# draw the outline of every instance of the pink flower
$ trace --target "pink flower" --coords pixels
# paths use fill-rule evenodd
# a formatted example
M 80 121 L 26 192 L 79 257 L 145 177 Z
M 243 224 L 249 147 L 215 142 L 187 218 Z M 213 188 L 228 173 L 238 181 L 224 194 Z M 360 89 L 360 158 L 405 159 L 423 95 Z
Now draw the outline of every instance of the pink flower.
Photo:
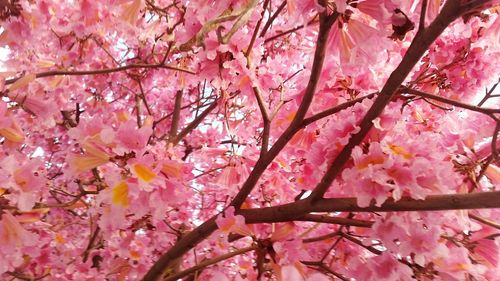
M 412 272 L 411 268 L 399 262 L 396 257 L 389 253 L 385 252 L 380 255 L 365 260 L 361 259 L 356 260 L 355 263 L 354 268 L 351 272 L 357 280 L 373 281 L 378 280 L 389 280 L 394 281 L 399 280 L 403 281 L 403 280 L 407 281 L 414 280 L 412 277 L 413 272 Z
M 495 268 L 498 267 L 499 263 L 500 256 L 499 245 L 498 239 L 481 239 L 475 242 L 475 246 L 474 246 L 472 255 L 476 261 L 486 265 L 491 268 Z
M 231 232 L 246 236 L 252 236 L 253 232 L 245 223 L 244 217 L 240 215 L 234 215 L 235 209 L 232 205 L 225 210 L 223 217 L 221 214 L 216 219 L 216 223 L 218 227 L 223 233 L 227 234 Z
M 128 164 L 132 172 L 139 180 L 145 184 L 149 184 L 157 178 L 157 172 L 155 160 L 152 154 L 147 154 L 130 160 Z
M 4 211 L 0 221 L 0 236 L 2 239 L 2 250 L 11 246 L 19 247 L 23 245 L 34 245 L 35 241 L 33 239 L 35 235 L 25 230 L 14 216 L 8 211 Z
M 143 149 L 147 145 L 149 138 L 153 132 L 151 125 L 145 125 L 138 129 L 135 120 L 131 119 L 121 125 L 116 134 L 116 141 L 120 146 L 116 149 L 117 153 L 132 151 L 137 151 Z
M 38 240 L 37 235 L 25 230 L 15 217 L 8 211 L 4 211 L 0 218 L 0 238 L 2 242 L 0 249 L 1 256 L 9 258 L 0 258 L 0 274 L 13 269 L 19 266 L 24 262 L 22 248 L 28 246 L 32 246 L 36 244 Z
M 83 154 L 78 154 L 72 153 L 68 155 L 67 160 L 71 171 L 77 174 L 88 171 L 101 165 L 108 163 L 110 159 L 111 155 L 107 153 L 105 147 L 97 142 L 89 140 L 81 146 L 85 149 Z
M 8 141 L 14 143 L 20 143 L 24 142 L 24 133 L 15 120 L 11 115 L 7 108 L 7 106 L 4 102 L 0 102 L 0 136 L 5 138 Z

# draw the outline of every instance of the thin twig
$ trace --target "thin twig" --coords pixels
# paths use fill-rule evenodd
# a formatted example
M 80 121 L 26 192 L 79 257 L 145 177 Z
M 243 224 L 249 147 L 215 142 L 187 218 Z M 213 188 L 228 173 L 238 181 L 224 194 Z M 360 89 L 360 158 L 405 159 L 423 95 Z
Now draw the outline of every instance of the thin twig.
M 498 82 L 495 83 L 490 90 L 487 90 L 486 88 L 486 93 L 484 98 L 478 103 L 478 106 L 482 106 L 490 97 L 493 97 L 492 94 L 500 82 L 500 77 L 498 81 Z
M 378 92 L 374 92 L 365 96 L 360 97 L 333 107 L 313 115 L 303 120 L 302 125 L 304 127 L 312 123 L 321 119 L 332 115 L 339 112 L 340 111 L 348 108 L 354 105 L 363 101 L 363 100 L 373 98 L 376 94 L 377 96 Z
M 260 90 L 256 85 L 253 89 L 255 96 L 257 100 L 260 111 L 262 116 L 263 122 L 263 128 L 261 146 L 260 157 L 263 158 L 266 153 L 267 153 L 268 149 L 270 133 L 270 119 L 268 110 L 264 100 L 263 99 L 262 94 Z
M 316 18 L 317 20 L 317 16 L 314 17 L 314 18 L 309 21 L 306 25 L 300 25 L 296 27 L 282 32 L 265 39 L 263 43 L 267 43 L 273 41 L 278 38 L 286 35 L 297 31 L 314 23 L 317 23 Z
M 281 4 L 274 13 L 268 20 L 264 26 L 259 36 L 262 37 L 264 37 L 271 25 L 278 16 L 281 11 L 283 10 L 287 3 L 287 1 L 286 0 L 281 3 Z
M 255 250 L 257 249 L 257 245 L 254 245 L 247 247 L 236 250 L 219 256 L 202 262 L 188 269 L 182 271 L 176 274 L 171 275 L 164 279 L 164 281 L 172 281 L 177 280 L 183 277 L 200 270 L 209 266 L 238 255 L 244 254 L 244 253 Z
M 348 240 L 360 246 L 377 255 L 379 255 L 383 253 L 383 252 L 371 246 L 363 244 L 363 242 L 357 239 L 352 236 L 342 232 L 340 232 L 339 235 Z
M 28 281 L 35 281 L 40 280 L 48 276 L 50 276 L 50 272 L 48 272 L 42 275 L 38 276 L 34 276 L 28 275 L 21 273 L 8 271 L 8 272 L 5 273 L 7 274 L 18 279 Z
M 216 100 L 209 106 L 199 115 L 188 125 L 169 142 L 175 145 L 193 130 L 199 125 L 212 110 L 216 108 L 218 104 L 218 100 Z
M 432 94 L 427 93 L 417 90 L 405 87 L 404 86 L 404 90 L 413 95 L 422 97 L 435 100 L 444 103 L 458 107 L 486 114 L 500 113 L 500 109 L 487 108 L 483 108 L 481 107 L 468 104 L 462 103 L 458 101 L 446 98 L 441 96 L 437 96 Z
M 321 261 L 301 261 L 302 264 L 313 267 L 317 267 L 321 269 L 325 272 L 329 273 L 342 280 L 343 281 L 350 281 L 350 279 L 334 271 L 326 265 Z
M 245 53 L 245 57 L 249 58 L 250 54 L 254 44 L 257 37 L 258 32 L 264 16 L 266 9 L 267 6 L 270 2 L 270 0 L 265 0 L 263 4 L 263 10 L 261 14 L 261 18 L 258 21 L 255 27 L 254 32 L 250 41 L 249 45 L 246 50 Z
M 470 218 L 482 223 L 500 230 L 500 223 L 490 220 L 474 214 L 470 212 L 468 214 L 469 218 Z

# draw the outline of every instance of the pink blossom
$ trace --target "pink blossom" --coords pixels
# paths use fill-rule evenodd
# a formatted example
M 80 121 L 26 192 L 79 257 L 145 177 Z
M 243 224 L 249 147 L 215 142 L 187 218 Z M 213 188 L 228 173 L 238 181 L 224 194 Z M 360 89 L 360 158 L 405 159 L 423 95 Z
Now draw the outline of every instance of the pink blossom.
M 233 232 L 241 235 L 248 236 L 252 235 L 252 230 L 245 224 L 245 220 L 243 216 L 239 215 L 234 215 L 235 210 L 233 206 L 226 208 L 223 216 L 219 215 L 216 220 L 217 225 L 219 229 L 224 233 L 229 234 L 227 233 Z

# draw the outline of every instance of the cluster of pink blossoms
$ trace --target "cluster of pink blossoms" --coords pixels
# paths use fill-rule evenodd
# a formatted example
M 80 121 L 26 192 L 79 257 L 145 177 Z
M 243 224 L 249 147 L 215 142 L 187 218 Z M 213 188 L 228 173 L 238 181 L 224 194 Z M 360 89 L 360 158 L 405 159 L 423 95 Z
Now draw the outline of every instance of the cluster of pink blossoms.
M 497 87 L 500 70 L 500 19 L 498 1 L 382 0 L 287 0 L 279 2 L 264 0 L 104 0 L 96 1 L 13 0 L 0 2 L 0 243 L 0 280 L 141 280 L 169 249 L 176 255 L 161 271 L 166 280 L 391 280 L 497 280 L 500 275 L 500 209 L 435 208 L 427 211 L 400 212 L 396 209 L 384 209 L 385 203 L 424 202 L 431 196 L 498 192 L 500 169 L 498 160 L 500 100 Z M 366 123 L 367 118 L 400 63 L 411 60 L 412 41 L 422 44 L 421 37 L 449 7 L 459 6 L 460 15 L 415 60 L 380 113 Z M 361 135 L 324 194 L 326 198 L 344 198 L 355 211 L 336 210 L 336 205 L 325 211 L 287 216 L 271 207 L 299 203 L 325 181 L 325 175 L 357 137 Z M 230 204 L 243 193 L 242 204 Z

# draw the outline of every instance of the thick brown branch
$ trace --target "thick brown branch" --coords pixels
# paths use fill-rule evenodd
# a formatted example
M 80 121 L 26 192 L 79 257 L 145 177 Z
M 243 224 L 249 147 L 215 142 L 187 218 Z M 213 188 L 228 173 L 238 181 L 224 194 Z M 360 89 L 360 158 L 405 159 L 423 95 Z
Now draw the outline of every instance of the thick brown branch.
M 367 207 L 358 207 L 356 198 L 340 198 L 320 199 L 312 203 L 306 200 L 302 200 L 291 203 L 278 206 L 256 209 L 246 209 L 238 210 L 237 213 L 243 215 L 247 223 L 272 222 L 278 222 L 296 220 L 306 214 L 313 212 L 385 212 L 408 211 L 429 211 L 490 208 L 500 208 L 500 191 L 484 192 L 461 194 L 429 195 L 425 200 L 418 200 L 405 197 L 396 202 L 390 199 L 380 206 L 371 205 Z
M 72 71 L 58 70 L 49 71 L 37 73 L 35 76 L 37 78 L 41 78 L 54 76 L 65 75 L 71 76 L 94 75 L 106 74 L 123 71 L 131 69 L 136 69 L 141 68 L 145 69 L 154 68 L 161 68 L 179 71 L 191 74 L 197 74 L 194 71 L 175 66 L 159 64 L 132 64 L 115 68 L 95 70 L 76 70 Z M 5 80 L 5 85 L 13 84 L 22 77 L 17 77 L 19 78 L 14 78 Z
M 398 66 L 391 74 L 377 98 L 362 120 L 359 126 L 360 128 L 359 132 L 353 135 L 346 146 L 342 150 L 329 167 L 320 182 L 315 188 L 309 199 L 315 201 L 323 197 L 333 181 L 340 173 L 344 165 L 350 158 L 353 148 L 360 144 L 373 126 L 373 120 L 377 118 L 391 100 L 394 94 L 409 73 L 434 41 L 444 30 L 449 24 L 459 16 L 459 3 L 451 0 L 446 2 L 441 12 L 428 28 L 422 32 L 418 32 L 407 51 L 401 62 Z
M 356 202 L 356 198 L 339 198 L 323 199 L 314 204 L 312 208 L 314 212 L 336 212 L 341 211 L 364 212 L 383 212 L 406 211 L 429 211 L 448 210 L 471 209 L 500 208 L 500 191 L 484 192 L 461 194 L 431 195 L 423 200 L 419 200 L 408 198 L 404 198 L 395 202 L 390 199 L 379 207 L 372 204 L 368 207 L 364 208 L 357 206 Z
M 427 0 L 423 0 L 421 3 L 421 12 L 419 21 L 418 32 L 423 32 L 425 28 L 425 21 L 427 8 L 428 4 L 428 2 Z

